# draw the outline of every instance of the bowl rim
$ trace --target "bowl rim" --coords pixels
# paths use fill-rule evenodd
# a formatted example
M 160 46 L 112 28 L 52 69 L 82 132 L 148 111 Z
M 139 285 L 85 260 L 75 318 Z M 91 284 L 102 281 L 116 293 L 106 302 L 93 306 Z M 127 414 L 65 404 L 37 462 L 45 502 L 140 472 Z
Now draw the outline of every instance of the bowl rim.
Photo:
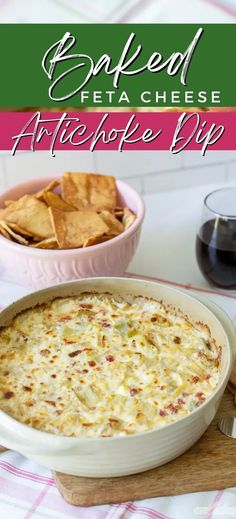
M 102 444 L 117 441 L 125 442 L 144 437 L 147 438 L 151 435 L 165 430 L 170 427 L 174 428 L 185 422 L 195 415 L 201 414 L 208 405 L 213 401 L 224 386 L 229 376 L 231 370 L 234 355 L 233 348 L 230 344 L 229 335 L 233 333 L 235 345 L 236 343 L 236 333 L 231 320 L 227 313 L 219 306 L 205 297 L 206 304 L 201 300 L 191 294 L 191 295 L 176 287 L 168 286 L 169 291 L 176 293 L 208 310 L 212 315 L 222 329 L 226 338 L 227 354 L 227 362 L 222 375 L 222 380 L 219 382 L 209 398 L 198 407 L 185 416 L 158 428 L 136 433 L 126 436 L 98 437 L 79 437 L 59 435 L 39 430 L 22 423 L 9 415 L 0 409 L 0 417 L 3 417 L 3 426 L 9 426 L 12 431 L 18 430 L 26 441 L 33 432 L 35 439 L 42 440 L 42 444 L 46 447 L 46 440 L 49 440 L 50 446 L 53 450 L 53 444 L 55 445 L 62 442 L 66 445 L 72 447 L 82 443 L 90 444 L 95 441 Z M 0 319 L 2 314 L 6 310 L 11 308 L 21 301 L 35 294 L 46 292 L 51 289 L 62 288 L 65 286 L 80 284 L 82 282 L 101 280 L 119 281 L 136 282 L 141 285 L 143 283 L 151 286 L 155 285 L 166 288 L 166 284 L 158 282 L 143 280 L 139 278 L 119 277 L 104 277 L 82 278 L 78 280 L 74 280 L 44 288 L 30 293 L 7 306 L 0 313 Z M 222 323 L 212 309 L 212 307 L 222 315 L 227 322 L 227 328 Z M 1 436 L 1 424 L 0 426 L 0 438 Z
M 7 244 L 9 248 L 29 252 L 36 256 L 42 255 L 46 257 L 46 256 L 54 254 L 58 256 L 62 254 L 69 255 L 76 253 L 82 255 L 94 250 L 98 251 L 110 247 L 115 243 L 119 243 L 119 241 L 128 239 L 131 235 L 135 233 L 142 224 L 145 216 L 145 205 L 142 196 L 131 186 L 127 182 L 115 178 L 118 190 L 120 186 L 126 192 L 130 192 L 137 205 L 137 210 L 136 219 L 132 225 L 127 230 L 105 242 L 82 248 L 60 249 L 46 249 L 29 247 L 9 240 L 0 234 L 0 242 L 3 246 Z M 42 178 L 32 179 L 29 181 L 18 183 L 0 194 L 0 199 L 7 199 L 8 193 L 15 189 L 29 185 L 29 191 L 36 184 L 40 184 L 45 182 L 45 187 L 49 182 L 62 177 L 60 176 L 51 176 Z

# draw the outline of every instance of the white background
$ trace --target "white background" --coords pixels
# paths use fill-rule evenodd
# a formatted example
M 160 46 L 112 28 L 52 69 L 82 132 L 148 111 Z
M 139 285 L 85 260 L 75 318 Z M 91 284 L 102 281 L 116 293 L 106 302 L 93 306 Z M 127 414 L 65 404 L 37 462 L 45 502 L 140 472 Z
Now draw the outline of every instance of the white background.
M 42 152 L 17 152 L 13 158 L 9 152 L 0 152 L 0 192 L 13 185 L 37 177 L 46 177 L 52 175 L 60 175 L 66 171 L 94 172 L 113 175 L 117 178 L 125 179 L 131 185 L 141 194 L 155 193 L 220 182 L 229 184 L 236 181 L 236 151 L 209 151 L 204 158 L 198 151 L 184 151 L 174 156 L 168 151 L 156 151 L 152 152 L 138 151 L 121 152 L 109 151 L 100 151 L 90 152 L 76 151 L 68 152 L 64 151 L 56 152 L 56 157 L 51 157 L 48 151 Z

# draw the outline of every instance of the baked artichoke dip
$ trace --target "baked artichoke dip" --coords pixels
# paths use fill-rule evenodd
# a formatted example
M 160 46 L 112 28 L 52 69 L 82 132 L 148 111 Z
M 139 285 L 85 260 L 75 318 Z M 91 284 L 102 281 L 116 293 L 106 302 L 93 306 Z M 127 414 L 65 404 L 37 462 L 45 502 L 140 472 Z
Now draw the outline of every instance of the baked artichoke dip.
M 13 319 L 10 325 L 0 329 L 0 408 L 18 421 L 37 429 L 58 435 L 86 437 L 105 437 L 130 435 L 162 427 L 184 417 L 203 403 L 212 394 L 218 383 L 221 348 L 212 339 L 208 327 L 200 323 L 192 323 L 178 311 L 156 300 L 129 296 L 125 297 L 96 293 L 84 293 L 74 297 L 58 298 L 49 303 L 23 312 Z

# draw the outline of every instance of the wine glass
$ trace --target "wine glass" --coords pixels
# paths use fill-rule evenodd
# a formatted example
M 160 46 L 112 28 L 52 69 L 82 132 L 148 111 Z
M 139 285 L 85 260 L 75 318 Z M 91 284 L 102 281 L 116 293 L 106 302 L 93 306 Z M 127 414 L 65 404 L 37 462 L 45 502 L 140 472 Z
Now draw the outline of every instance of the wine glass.
M 202 273 L 210 283 L 224 289 L 236 290 L 236 187 L 228 187 L 213 191 L 206 196 L 204 200 L 201 223 L 197 236 L 196 243 L 196 254 L 199 267 Z

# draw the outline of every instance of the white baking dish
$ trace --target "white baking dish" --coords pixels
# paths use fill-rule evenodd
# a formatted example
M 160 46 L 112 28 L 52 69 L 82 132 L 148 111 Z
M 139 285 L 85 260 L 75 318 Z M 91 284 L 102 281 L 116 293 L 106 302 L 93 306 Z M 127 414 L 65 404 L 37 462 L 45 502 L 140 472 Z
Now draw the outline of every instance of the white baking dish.
M 39 463 L 57 471 L 81 476 L 96 477 L 113 477 L 137 473 L 163 464 L 182 454 L 198 440 L 207 428 L 215 415 L 232 369 L 236 343 L 235 332 L 230 320 L 219 308 L 211 303 L 205 304 L 183 292 L 158 283 L 126 278 L 93 278 L 75 281 L 42 290 L 29 295 L 14 303 L 2 311 L 0 315 L 0 326 L 6 326 L 16 314 L 37 304 L 41 304 L 59 296 L 71 296 L 83 291 L 95 290 L 100 292 L 107 291 L 112 293 L 141 295 L 161 299 L 181 310 L 195 321 L 201 321 L 208 325 L 214 338 L 222 348 L 222 352 L 220 381 L 213 395 L 198 408 L 185 417 L 160 429 L 127 437 L 101 438 L 74 438 L 59 436 L 39 431 L 17 421 L 0 410 L 0 443 L 8 448 L 16 450 Z

